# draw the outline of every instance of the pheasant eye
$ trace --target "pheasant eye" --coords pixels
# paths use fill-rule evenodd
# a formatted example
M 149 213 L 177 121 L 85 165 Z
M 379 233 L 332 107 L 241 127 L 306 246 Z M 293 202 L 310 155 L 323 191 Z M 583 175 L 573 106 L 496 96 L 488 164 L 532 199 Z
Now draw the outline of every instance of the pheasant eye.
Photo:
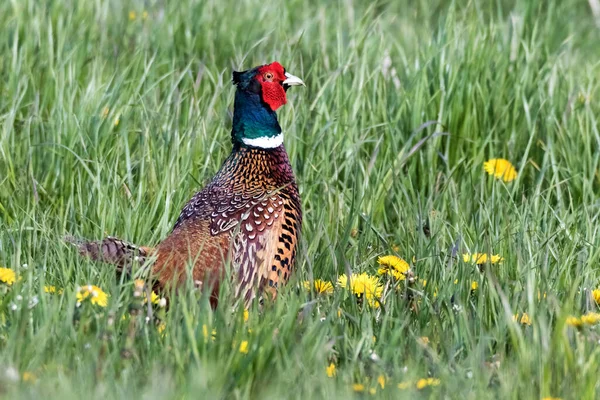
M 269 72 L 266 72 L 264 76 L 265 80 L 272 80 L 273 78 L 273 74 Z

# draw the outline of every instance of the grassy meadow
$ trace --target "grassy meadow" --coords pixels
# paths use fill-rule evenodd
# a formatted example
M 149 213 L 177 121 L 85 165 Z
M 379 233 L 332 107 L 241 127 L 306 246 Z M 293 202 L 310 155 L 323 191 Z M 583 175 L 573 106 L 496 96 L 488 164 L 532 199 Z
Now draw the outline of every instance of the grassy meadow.
M 0 327 L 0 396 L 6 398 L 280 399 L 284 398 L 589 399 L 600 397 L 600 319 L 594 293 L 600 286 L 600 23 L 591 10 L 597 0 L 393 1 L 230 1 L 4 0 L 0 2 L 0 268 Z M 154 303 L 153 320 L 147 321 L 148 308 L 131 279 L 117 280 L 112 267 L 80 258 L 63 236 L 98 239 L 109 234 L 141 245 L 154 245 L 168 234 L 185 202 L 214 175 L 231 149 L 230 134 L 234 91 L 230 72 L 277 60 L 307 83 L 307 88 L 293 88 L 278 115 L 303 200 L 304 226 L 296 272 L 276 302 L 249 308 L 247 316 L 224 285 L 217 310 L 190 284 L 175 295 L 168 311 Z M 357 297 L 350 288 L 337 285 L 338 276 L 366 273 L 377 288 L 378 299 Z M 378 274 L 380 256 L 395 255 L 410 263 L 410 271 L 396 277 Z M 518 173 L 513 181 L 485 173 L 484 161 L 506 158 Z M 332 281 L 332 294 L 305 290 L 304 281 Z M 502 257 L 497 263 L 474 261 L 475 253 Z M 86 285 L 97 285 L 108 297 L 88 295 Z

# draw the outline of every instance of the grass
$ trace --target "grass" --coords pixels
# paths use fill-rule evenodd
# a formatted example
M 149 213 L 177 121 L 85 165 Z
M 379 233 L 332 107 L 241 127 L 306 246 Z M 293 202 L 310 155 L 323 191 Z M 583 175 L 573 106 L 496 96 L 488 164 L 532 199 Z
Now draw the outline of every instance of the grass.
M 5 398 L 284 398 L 382 397 L 387 398 L 598 398 L 600 332 L 589 326 L 580 331 L 565 325 L 566 318 L 597 310 L 590 291 L 599 286 L 600 154 L 598 32 L 588 1 L 336 1 L 203 1 L 1 1 L 0 6 L 0 265 L 13 269 L 21 279 L 0 290 L 0 391 Z M 61 239 L 67 234 L 94 239 L 110 234 L 142 245 L 153 245 L 168 234 L 183 204 L 214 174 L 230 150 L 229 133 L 234 90 L 230 82 L 231 71 L 275 60 L 306 81 L 307 89 L 292 89 L 279 117 L 302 195 L 304 212 L 303 237 L 295 275 L 278 300 L 261 311 L 252 307 L 247 323 L 226 287 L 216 311 L 189 284 L 163 317 L 165 331 L 144 322 L 145 310 L 133 296 L 133 283 L 117 280 L 111 267 L 82 259 Z M 378 255 L 396 254 L 411 262 L 417 282 L 386 289 L 386 303 L 378 309 L 361 306 L 340 287 L 330 296 L 316 296 L 301 289 L 303 280 L 320 278 L 333 281 L 347 271 L 376 273 Z M 484 173 L 483 162 L 491 158 L 508 158 L 518 168 L 518 179 L 507 184 Z M 110 294 L 108 306 L 76 305 L 76 286 L 92 282 Z M 499 253 L 505 261 L 480 269 L 461 260 L 462 252 Z M 430 377 L 439 380 L 439 385 L 416 389 L 417 380 Z M 44 284 L 64 288 L 63 295 L 44 293 Z M 512 319 L 516 313 L 529 315 L 531 326 Z M 325 367 L 335 363 L 337 376 L 328 378 Z M 364 384 L 364 392 L 354 392 L 352 384 Z M 385 389 L 376 381 L 383 374 Z M 419 308 L 410 309 L 410 296 Z M 247 340 L 247 353 L 238 351 Z

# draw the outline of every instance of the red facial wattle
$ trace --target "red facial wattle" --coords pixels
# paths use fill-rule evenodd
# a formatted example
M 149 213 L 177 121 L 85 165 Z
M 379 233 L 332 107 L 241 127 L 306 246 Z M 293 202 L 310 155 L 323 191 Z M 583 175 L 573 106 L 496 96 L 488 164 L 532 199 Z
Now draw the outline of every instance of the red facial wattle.
M 282 82 L 286 79 L 285 70 L 278 62 L 274 62 L 258 69 L 258 72 L 256 78 L 262 86 L 262 100 L 274 111 L 285 104 L 287 103 L 286 93 L 282 84 Z

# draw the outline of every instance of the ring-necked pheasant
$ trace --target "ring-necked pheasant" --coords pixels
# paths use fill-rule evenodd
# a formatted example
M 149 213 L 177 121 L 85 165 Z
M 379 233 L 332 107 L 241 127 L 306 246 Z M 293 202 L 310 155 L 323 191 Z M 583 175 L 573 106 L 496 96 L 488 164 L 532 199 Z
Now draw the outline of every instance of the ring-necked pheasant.
M 171 284 L 179 285 L 191 277 L 197 285 L 213 286 L 213 302 L 229 261 L 234 274 L 236 295 L 248 301 L 264 288 L 275 297 L 278 286 L 285 284 L 290 275 L 296 254 L 302 219 L 300 199 L 293 172 L 283 142 L 283 135 L 275 111 L 286 103 L 286 91 L 291 86 L 304 84 L 300 78 L 290 74 L 277 62 L 232 74 L 236 90 L 232 131 L 232 152 L 209 184 L 192 198 L 183 209 L 171 233 L 154 248 L 138 247 L 109 236 L 102 241 L 82 242 L 77 244 L 81 253 L 92 258 L 117 265 L 121 269 L 127 269 L 135 257 L 142 261 L 152 258 L 152 274 L 155 284 L 164 289 Z

